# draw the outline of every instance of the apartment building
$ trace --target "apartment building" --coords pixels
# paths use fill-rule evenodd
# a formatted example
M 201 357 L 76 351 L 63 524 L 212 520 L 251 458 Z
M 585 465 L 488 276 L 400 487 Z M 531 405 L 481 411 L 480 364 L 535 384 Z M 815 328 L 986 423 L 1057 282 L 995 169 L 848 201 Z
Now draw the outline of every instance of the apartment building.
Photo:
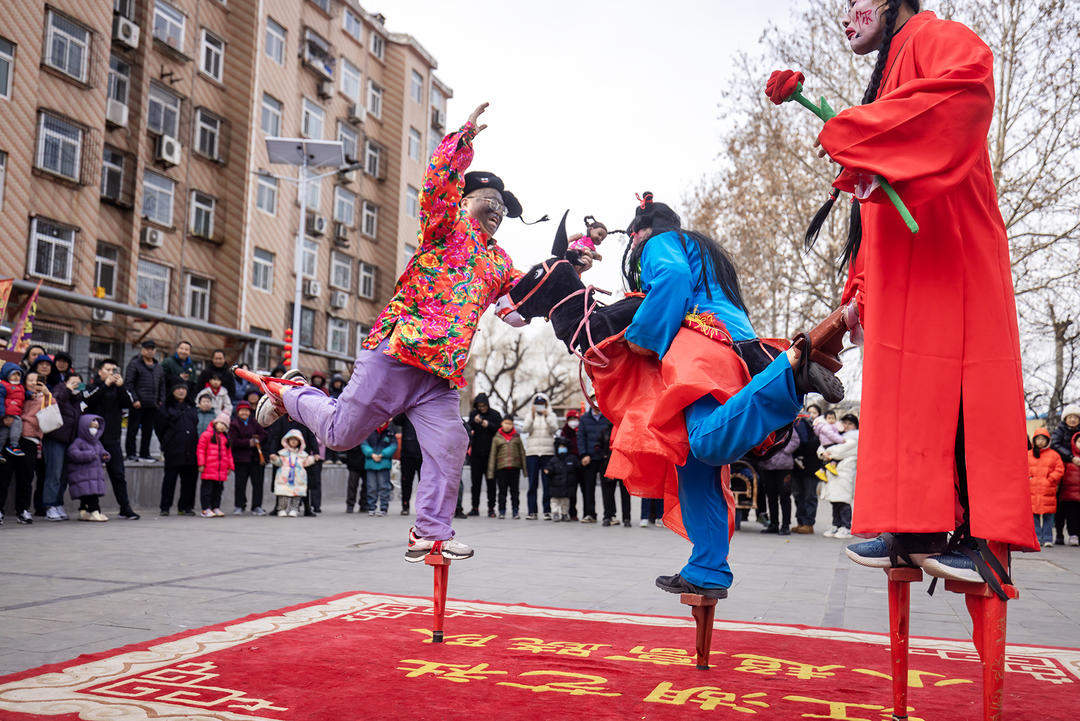
M 203 358 L 219 346 L 265 370 L 278 362 L 284 329 L 291 324 L 297 230 L 306 229 L 299 260 L 305 295 L 300 329 L 301 363 L 309 369 L 343 369 L 392 288 L 406 243 L 416 238 L 415 204 L 409 193 L 420 186 L 435 117 L 451 93 L 432 74 L 436 61 L 410 36 L 387 32 L 384 19 L 344 0 L 130 0 L 88 3 L 77 0 L 8 0 L 0 10 L 0 182 L 0 275 L 15 275 L 21 296 L 39 280 L 43 283 L 33 338 L 53 350 L 69 350 L 81 364 L 106 355 L 125 356 L 145 337 L 168 346 L 185 337 Z M 270 135 L 342 140 L 351 169 L 305 185 L 310 213 L 300 218 L 295 167 L 268 164 L 265 141 Z M 416 161 L 416 132 L 423 150 Z

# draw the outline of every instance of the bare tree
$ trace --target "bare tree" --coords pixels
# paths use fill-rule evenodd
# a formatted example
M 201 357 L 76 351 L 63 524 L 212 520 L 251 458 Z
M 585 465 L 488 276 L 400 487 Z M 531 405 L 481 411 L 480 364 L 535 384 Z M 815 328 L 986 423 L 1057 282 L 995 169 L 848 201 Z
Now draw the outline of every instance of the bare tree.
M 825 96 L 836 109 L 859 103 L 872 63 L 852 55 L 835 22 L 848 6 L 839 0 L 806 0 L 793 17 L 794 34 L 772 25 L 763 33 L 756 52 L 740 55 L 720 106 L 726 109 L 725 132 L 715 174 L 701 182 L 685 203 L 691 225 L 715 233 L 734 258 L 755 325 L 762 335 L 790 336 L 836 305 L 843 285 L 837 261 L 847 229 L 847 214 L 839 202 L 812 251 L 803 252 L 803 235 L 810 218 L 825 199 L 836 169 L 814 158 L 810 149 L 821 123 L 809 113 L 794 107 L 775 108 L 761 91 L 771 68 L 798 68 L 806 74 L 806 94 Z M 994 51 L 997 100 L 988 144 L 1000 204 L 1010 242 L 1029 406 L 1033 411 L 1050 405 L 1052 412 L 1077 392 L 1077 328 L 1080 324 L 1080 46 L 1080 5 L 1066 0 L 1002 0 L 996 3 L 960 3 L 944 0 L 933 8 L 939 15 L 968 23 Z
M 576 361 L 556 339 L 547 327 L 529 328 L 522 331 L 514 330 L 488 315 L 480 324 L 477 334 L 475 358 L 476 362 L 476 391 L 487 393 L 492 401 L 491 405 L 515 416 L 530 405 L 536 394 L 542 393 L 548 397 L 550 407 L 565 405 L 572 398 L 577 390 Z

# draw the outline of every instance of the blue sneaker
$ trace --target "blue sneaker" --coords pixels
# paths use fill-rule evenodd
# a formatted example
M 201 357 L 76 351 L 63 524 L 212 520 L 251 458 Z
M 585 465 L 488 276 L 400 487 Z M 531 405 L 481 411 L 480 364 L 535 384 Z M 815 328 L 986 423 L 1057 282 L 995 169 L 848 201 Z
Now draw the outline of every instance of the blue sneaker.
M 944 552 L 947 545 L 947 533 L 883 533 L 874 539 L 850 545 L 845 550 L 846 555 L 854 562 L 867 567 L 884 569 L 906 567 L 919 567 L 927 557 Z
M 942 579 L 983 583 L 984 579 L 974 561 L 962 552 L 954 551 L 931 556 L 922 561 L 921 567 L 931 576 Z

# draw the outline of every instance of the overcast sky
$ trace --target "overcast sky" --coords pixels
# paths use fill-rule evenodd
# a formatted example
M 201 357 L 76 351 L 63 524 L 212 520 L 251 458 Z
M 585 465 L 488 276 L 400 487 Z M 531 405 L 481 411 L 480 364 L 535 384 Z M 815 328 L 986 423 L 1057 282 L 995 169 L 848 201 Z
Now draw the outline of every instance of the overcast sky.
M 522 270 L 547 257 L 558 217 L 570 207 L 570 232 L 580 231 L 584 214 L 592 214 L 612 228 L 623 228 L 633 215 L 635 191 L 652 190 L 658 199 L 677 205 L 692 185 L 714 165 L 722 123 L 717 105 L 733 53 L 754 47 L 769 19 L 784 21 L 794 0 L 681 0 L 649 1 L 550 0 L 540 3 L 491 0 L 369 0 L 363 4 L 370 11 L 384 13 L 389 31 L 411 33 L 438 61 L 437 75 L 455 90 L 449 105 L 448 125 L 457 128 L 480 101 L 492 102 L 483 119 L 490 125 L 477 139 L 474 167 L 498 173 L 523 203 L 528 220 L 548 213 L 553 221 L 528 228 L 508 218 L 496 236 Z M 616 290 L 622 235 L 601 246 L 605 260 L 586 278 L 595 285 Z M 763 82 L 772 68 L 762 68 Z

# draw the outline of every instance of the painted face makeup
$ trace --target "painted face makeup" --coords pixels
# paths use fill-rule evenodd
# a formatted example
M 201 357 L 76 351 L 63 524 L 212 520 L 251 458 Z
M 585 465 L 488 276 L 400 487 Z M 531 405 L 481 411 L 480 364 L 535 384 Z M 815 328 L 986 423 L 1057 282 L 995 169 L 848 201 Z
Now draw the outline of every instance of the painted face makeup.
M 883 11 L 887 4 L 877 0 L 854 0 L 850 5 L 847 13 L 842 21 L 846 37 L 853 52 L 858 55 L 864 55 L 875 51 L 881 46 L 884 30 Z

